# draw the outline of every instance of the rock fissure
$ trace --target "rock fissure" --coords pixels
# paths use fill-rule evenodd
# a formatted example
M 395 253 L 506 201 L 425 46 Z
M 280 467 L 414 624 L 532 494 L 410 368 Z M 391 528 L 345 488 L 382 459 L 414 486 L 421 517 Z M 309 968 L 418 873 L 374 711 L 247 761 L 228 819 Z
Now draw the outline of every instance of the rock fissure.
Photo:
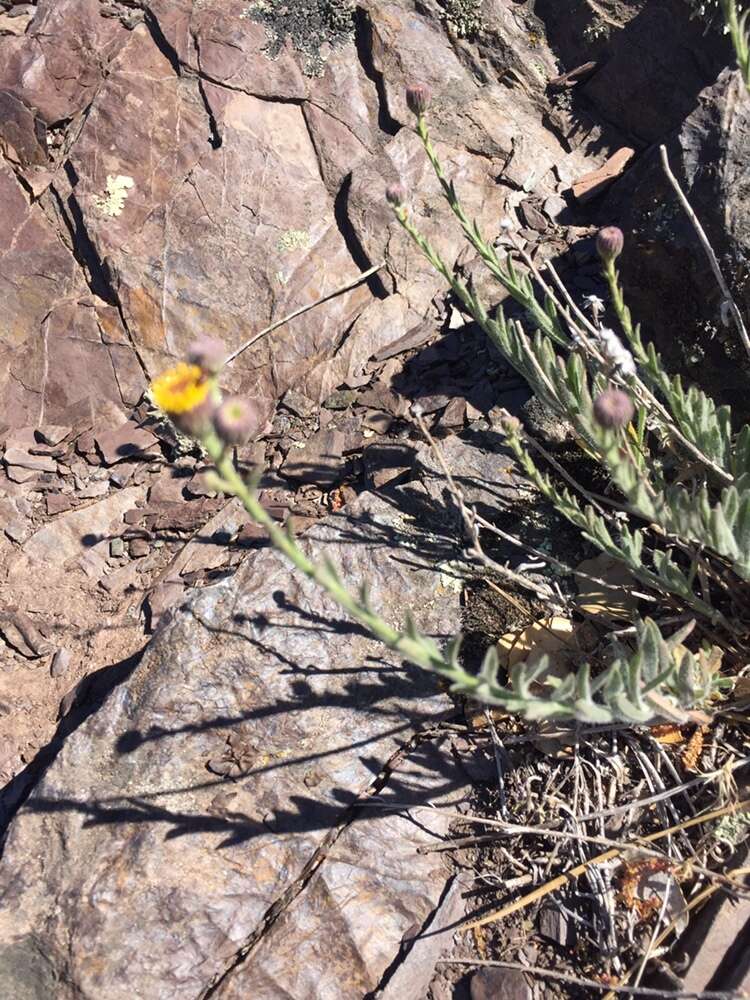
M 395 136 L 401 128 L 401 124 L 392 117 L 389 110 L 384 75 L 375 68 L 372 50 L 372 36 L 373 32 L 372 23 L 369 12 L 363 7 L 357 6 L 354 12 L 354 22 L 355 28 L 354 39 L 359 61 L 366 75 L 375 86 L 378 99 L 378 124 L 381 131 L 386 135 Z
M 334 217 L 339 231 L 354 262 L 362 273 L 372 267 L 374 263 L 370 258 L 351 221 L 348 209 L 348 202 L 352 179 L 351 172 L 344 179 L 334 199 Z M 389 294 L 381 277 L 376 272 L 366 281 L 373 295 L 380 299 L 386 299 Z
M 182 76 L 183 63 L 174 47 L 167 38 L 156 16 L 148 3 L 141 4 L 144 15 L 144 22 L 156 47 L 169 63 L 176 77 Z
M 74 168 L 69 160 L 62 165 L 71 186 L 71 191 L 66 200 L 54 183 L 50 184 L 49 190 L 56 203 L 60 217 L 65 225 L 69 235 L 71 252 L 82 273 L 91 292 L 116 309 L 136 359 L 146 379 L 150 381 L 151 375 L 147 363 L 129 326 L 126 314 L 108 266 L 99 254 L 87 228 L 85 217 L 74 191 L 77 180 Z
M 195 1000 L 210 1000 L 217 996 L 217 992 L 247 960 L 252 958 L 252 952 L 263 940 L 283 914 L 302 894 L 318 870 L 326 861 L 330 852 L 350 824 L 356 821 L 368 801 L 385 789 L 398 766 L 409 758 L 410 754 L 424 742 L 441 738 L 445 734 L 439 729 L 432 733 L 422 732 L 414 734 L 404 745 L 394 752 L 368 787 L 346 808 L 337 824 L 330 831 L 311 857 L 298 877 L 268 909 L 259 924 L 235 955 L 223 973 L 212 982 L 208 988 L 197 996 Z

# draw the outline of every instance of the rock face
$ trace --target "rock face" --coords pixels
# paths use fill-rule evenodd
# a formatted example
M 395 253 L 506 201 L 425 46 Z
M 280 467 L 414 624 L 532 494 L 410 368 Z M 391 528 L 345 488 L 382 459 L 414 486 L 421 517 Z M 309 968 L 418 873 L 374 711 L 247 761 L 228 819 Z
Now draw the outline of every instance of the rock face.
M 29 614 L 50 610 L 110 643 L 148 580 L 150 616 L 161 627 L 138 666 L 125 659 L 91 684 L 119 683 L 96 713 L 77 684 L 54 703 L 73 731 L 8 830 L 0 876 L 0 996 L 31 1000 L 317 997 L 330 1000 L 418 993 L 436 941 L 420 930 L 450 923 L 445 869 L 423 848 L 448 829 L 443 810 L 466 794 L 440 725 L 452 704 L 431 678 L 404 665 L 342 620 L 335 606 L 261 545 L 236 506 L 208 498 L 193 463 L 175 481 L 159 478 L 162 448 L 141 425 L 149 413 L 141 399 L 149 378 L 178 358 L 197 333 L 221 337 L 231 352 L 290 311 L 316 302 L 374 265 L 378 274 L 252 344 L 226 372 L 226 389 L 252 395 L 268 417 L 285 393 L 292 412 L 309 417 L 341 387 L 364 388 L 378 372 L 367 418 L 324 422 L 287 446 L 275 469 L 302 486 L 339 483 L 342 464 L 417 398 L 447 431 L 492 410 L 499 367 L 482 353 L 462 367 L 472 340 L 443 336 L 404 373 L 400 356 L 465 325 L 430 264 L 420 257 L 383 203 L 384 186 L 399 178 L 408 191 L 410 216 L 443 256 L 494 302 L 502 296 L 465 249 L 404 107 L 405 84 L 424 80 L 433 91 L 429 128 L 469 215 L 493 241 L 508 214 L 535 259 L 563 253 L 591 230 L 567 226 L 578 183 L 600 199 L 602 178 L 615 184 L 604 215 L 624 197 L 634 214 L 652 189 L 646 146 L 680 124 L 726 54 L 726 40 L 705 41 L 680 0 L 603 0 L 599 3 L 498 0 L 482 4 L 483 31 L 474 44 L 449 33 L 439 0 L 265 0 L 41 0 L 13 31 L 2 21 L 0 73 L 0 431 L 4 449 L 0 499 L 0 577 L 20 607 L 3 609 L 2 635 L 25 662 L 0 685 L 42 730 L 28 667 L 53 654 Z M 415 506 L 404 519 L 396 504 L 366 497 L 305 537 L 310 551 L 340 563 L 347 581 L 367 580 L 373 603 L 395 624 L 413 606 L 422 627 L 440 637 L 456 631 L 461 580 L 455 574 L 457 523 L 442 527 L 443 481 L 430 455 L 375 438 L 364 457 L 376 486 L 412 472 L 419 478 L 399 495 Z M 723 224 L 711 206 L 730 204 L 729 239 L 720 253 L 745 260 L 746 108 L 725 77 L 680 133 L 679 163 L 712 228 Z M 669 283 L 677 258 L 650 229 L 647 205 L 642 238 L 653 252 L 634 291 L 634 304 L 654 299 L 646 284 L 661 274 L 654 322 L 670 333 L 702 310 L 705 267 L 695 265 L 697 309 Z M 451 437 L 444 448 L 468 497 L 482 507 L 517 494 L 518 484 L 500 447 L 470 455 Z M 185 600 L 183 590 L 211 569 L 227 569 L 227 539 L 238 575 Z M 108 595 L 84 614 L 67 599 L 83 574 Z M 597 292 L 598 263 L 584 245 L 575 260 L 590 269 L 575 292 Z M 160 532 L 191 536 L 170 561 L 159 562 Z M 579 83 L 551 105 L 545 85 L 568 70 Z M 79 646 L 74 666 L 55 656 L 52 673 L 82 675 Z M 738 124 L 722 146 L 717 123 L 731 114 Z M 46 522 L 36 516 L 46 489 Z
M 603 210 L 609 218 L 618 218 L 627 236 L 622 268 L 629 304 L 648 337 L 654 339 L 672 369 L 685 371 L 723 402 L 730 402 L 747 419 L 746 358 L 735 329 L 723 323 L 721 294 L 695 232 L 664 175 L 656 149 L 619 184 Z M 724 274 L 745 317 L 750 315 L 750 175 L 746 169 L 750 150 L 750 100 L 738 73 L 728 70 L 700 94 L 699 104 L 667 142 L 671 165 L 717 254 Z
M 719 30 L 709 30 L 705 17 L 689 17 L 690 10 L 685 0 L 600 0 L 595 4 L 582 0 L 562 4 L 554 0 L 538 0 L 535 11 L 546 25 L 549 39 L 569 69 L 590 60 L 599 62 L 599 71 L 575 91 L 576 104 L 617 125 L 623 132 L 643 145 L 660 141 L 694 109 L 698 95 L 708 81 L 714 79 L 731 58 L 729 43 Z
M 360 998 L 376 988 L 406 938 L 414 937 L 436 906 L 447 877 L 436 856 L 415 851 L 448 827 L 440 812 L 405 813 L 408 804 L 452 805 L 463 795 L 464 780 L 431 732 L 452 707 L 430 676 L 401 663 L 346 622 L 316 587 L 295 577 L 277 554 L 263 549 L 247 560 L 234 579 L 200 592 L 165 623 L 132 676 L 72 735 L 14 821 L 5 849 L 0 884 L 0 981 L 3 995 L 36 1000 L 90 998 L 193 999 L 215 983 L 217 996 Z M 413 606 L 423 628 L 439 637 L 452 630 L 458 618 L 458 594 L 440 587 L 432 568 L 398 556 L 419 544 L 391 505 L 364 496 L 350 516 L 319 525 L 308 547 L 317 559 L 324 552 L 340 565 L 348 580 L 368 580 L 373 604 L 395 623 Z
M 372 264 L 386 263 L 381 275 L 263 338 L 234 361 L 231 388 L 251 394 L 268 413 L 290 386 L 319 402 L 347 377 L 356 379 L 364 360 L 418 324 L 442 283 L 405 243 L 382 202 L 385 185 L 397 174 L 418 193 L 419 215 L 450 261 L 461 241 L 433 215 L 440 196 L 412 131 L 403 95 L 406 82 L 425 79 L 434 89 L 433 127 L 470 210 L 492 234 L 519 188 L 550 196 L 560 187 L 553 165 L 583 158 L 542 123 L 543 79 L 512 54 L 525 36 L 508 3 L 490 17 L 484 69 L 448 42 L 438 6 L 369 0 L 353 10 L 349 4 L 249 5 L 242 0 L 152 0 L 131 4 L 41 0 L 26 33 L 5 39 L 0 81 L 0 191 L 8 221 L 0 238 L 0 277 L 6 322 L 0 335 L 0 423 L 72 422 L 111 401 L 128 408 L 138 401 L 149 378 L 184 353 L 188 341 L 207 330 L 235 350 L 270 322 L 337 289 Z M 357 318 L 394 289 L 402 294 L 381 313 L 352 328 Z M 536 63 L 550 76 L 556 69 L 549 49 L 536 45 Z M 592 154 L 589 170 L 607 155 Z

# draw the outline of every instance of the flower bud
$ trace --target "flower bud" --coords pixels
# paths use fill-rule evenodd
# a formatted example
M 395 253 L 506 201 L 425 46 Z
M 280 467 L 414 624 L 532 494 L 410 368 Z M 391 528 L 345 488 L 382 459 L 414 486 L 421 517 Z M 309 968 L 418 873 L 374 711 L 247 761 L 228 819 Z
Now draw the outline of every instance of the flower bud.
M 621 390 L 614 388 L 609 388 L 597 396 L 593 404 L 593 412 L 594 418 L 599 425 L 605 428 L 612 429 L 625 427 L 632 420 L 635 410 L 634 405 L 629 395 Z
M 621 253 L 624 246 L 624 235 L 618 227 L 610 226 L 600 230 L 597 236 L 596 244 L 598 253 L 601 259 L 606 263 L 612 263 Z
M 199 366 L 204 372 L 214 375 L 219 373 L 225 364 L 226 353 L 223 343 L 215 338 L 205 336 L 197 339 L 188 347 L 187 356 L 189 363 Z
M 217 434 L 224 443 L 230 445 L 242 445 L 260 428 L 260 419 L 256 407 L 244 397 L 234 396 L 228 398 L 218 407 L 213 416 L 214 427 Z
M 499 416 L 499 426 L 504 433 L 510 436 L 517 436 L 521 431 L 523 426 L 519 418 L 511 414 L 506 410 L 502 410 Z
M 428 108 L 431 100 L 431 91 L 426 85 L 417 83 L 407 87 L 406 92 L 406 102 L 410 111 L 417 116 L 423 115 Z
M 170 418 L 179 431 L 195 439 L 199 439 L 211 429 L 216 404 L 212 396 L 208 395 L 201 403 L 189 410 L 177 413 L 170 414 Z
M 385 192 L 386 201 L 394 207 L 397 208 L 402 206 L 406 199 L 406 193 L 402 184 L 396 182 L 396 183 L 388 185 Z

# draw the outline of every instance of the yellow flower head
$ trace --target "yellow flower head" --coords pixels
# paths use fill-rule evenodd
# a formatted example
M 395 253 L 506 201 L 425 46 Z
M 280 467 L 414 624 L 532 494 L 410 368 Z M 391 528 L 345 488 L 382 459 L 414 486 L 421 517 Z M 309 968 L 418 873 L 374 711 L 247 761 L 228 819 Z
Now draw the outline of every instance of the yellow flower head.
M 165 372 L 153 381 L 151 387 L 152 398 L 159 408 L 169 415 L 187 413 L 204 403 L 209 395 L 210 385 L 199 366 L 182 362 Z

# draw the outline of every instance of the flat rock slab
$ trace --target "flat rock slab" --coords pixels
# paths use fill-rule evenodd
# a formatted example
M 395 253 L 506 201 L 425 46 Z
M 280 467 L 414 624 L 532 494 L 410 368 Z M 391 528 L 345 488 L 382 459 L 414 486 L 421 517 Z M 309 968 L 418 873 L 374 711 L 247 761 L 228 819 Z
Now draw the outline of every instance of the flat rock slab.
M 177 612 L 167 616 L 137 669 L 69 739 L 10 826 L 0 874 L 0 972 L 3 995 L 38 1000 L 106 997 L 110 1000 L 193 1000 L 213 985 L 218 996 L 358 998 L 377 987 L 407 937 L 419 931 L 440 900 L 447 877 L 437 856 L 415 851 L 447 830 L 450 819 L 438 809 L 409 812 L 406 806 L 452 804 L 465 793 L 463 780 L 430 732 L 453 708 L 432 677 L 400 661 L 343 618 L 336 605 L 307 580 L 301 580 L 274 551 L 265 548 L 248 557 L 234 578 L 199 592 Z M 332 517 L 312 530 L 302 543 L 316 559 L 325 552 L 352 582 L 367 581 L 373 606 L 395 625 L 412 606 L 421 626 L 440 640 L 457 627 L 459 594 L 439 586 L 433 567 L 416 566 L 410 555 L 418 544 L 408 519 L 392 504 L 364 495 L 345 516 Z M 233 762 L 228 778 L 207 767 L 219 759 Z

